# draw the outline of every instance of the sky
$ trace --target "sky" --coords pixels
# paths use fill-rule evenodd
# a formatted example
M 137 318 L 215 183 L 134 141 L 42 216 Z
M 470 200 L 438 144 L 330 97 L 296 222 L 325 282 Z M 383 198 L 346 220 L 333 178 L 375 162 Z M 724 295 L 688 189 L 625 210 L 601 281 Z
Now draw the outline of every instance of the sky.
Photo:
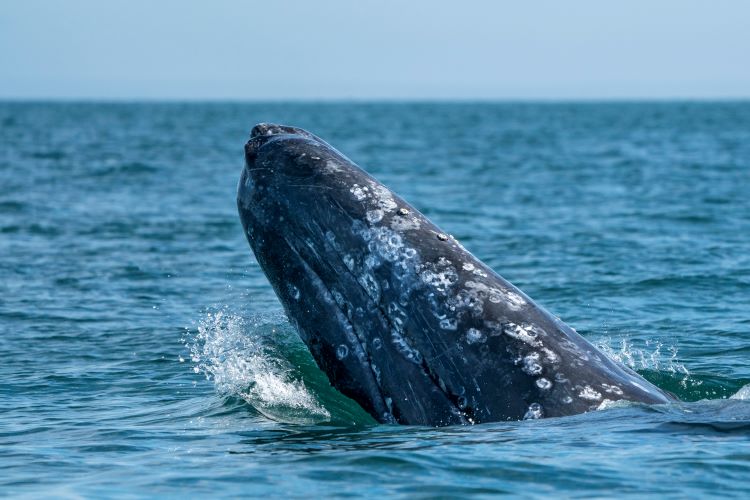
M 460 100 L 697 99 L 750 98 L 750 0 L 629 0 L 620 2 L 599 0 L 458 1 L 422 0 L 262 0 L 179 0 L 2 0 L 0 7 L 0 99 L 189 100 L 243 100 L 456 99 Z

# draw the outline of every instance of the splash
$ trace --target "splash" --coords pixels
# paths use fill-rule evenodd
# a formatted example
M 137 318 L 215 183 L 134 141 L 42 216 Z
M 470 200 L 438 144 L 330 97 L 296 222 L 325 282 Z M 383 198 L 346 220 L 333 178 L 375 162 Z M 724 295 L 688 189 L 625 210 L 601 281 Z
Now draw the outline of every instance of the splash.
M 666 373 L 679 378 L 679 384 L 685 389 L 691 380 L 689 371 L 685 365 L 679 361 L 676 346 L 666 346 L 659 341 L 646 340 L 644 347 L 636 347 L 629 339 L 623 338 L 619 340 L 619 346 L 615 344 L 612 338 L 607 338 L 596 342 L 596 346 L 610 358 L 634 370 L 649 370 Z
M 732 399 L 746 401 L 750 401 L 750 383 L 744 386 L 733 395 L 729 398 Z
M 263 415 L 273 420 L 289 423 L 302 423 L 306 424 L 329 421 L 331 415 L 318 401 L 315 396 L 306 386 L 294 366 L 279 348 L 278 339 L 285 337 L 280 331 L 281 318 L 258 316 L 250 319 L 246 319 L 225 309 L 206 313 L 197 326 L 197 333 L 186 341 L 186 346 L 189 350 L 195 373 L 200 373 L 213 382 L 218 393 L 223 396 L 241 397 Z

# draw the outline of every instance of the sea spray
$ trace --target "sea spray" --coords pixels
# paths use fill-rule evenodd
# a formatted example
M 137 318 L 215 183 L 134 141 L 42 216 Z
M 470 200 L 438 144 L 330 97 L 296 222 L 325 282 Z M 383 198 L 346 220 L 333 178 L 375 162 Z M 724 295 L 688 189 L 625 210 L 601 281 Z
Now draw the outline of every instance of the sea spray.
M 186 346 L 189 350 L 194 372 L 200 373 L 213 382 L 217 392 L 223 396 L 233 396 L 242 398 L 264 415 L 274 420 L 291 423 L 310 423 L 330 421 L 330 413 L 318 401 L 315 395 L 307 388 L 298 370 L 273 343 L 270 336 L 278 332 L 280 319 L 276 314 L 272 317 L 257 315 L 251 318 L 245 318 L 224 308 L 217 311 L 207 312 L 198 322 L 196 334 L 187 338 Z

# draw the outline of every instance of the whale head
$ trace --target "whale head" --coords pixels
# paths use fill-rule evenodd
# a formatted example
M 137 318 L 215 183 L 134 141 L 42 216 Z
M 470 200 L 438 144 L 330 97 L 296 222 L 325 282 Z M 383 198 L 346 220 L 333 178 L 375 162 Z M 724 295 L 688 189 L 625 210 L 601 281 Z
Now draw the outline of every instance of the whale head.
M 402 422 L 432 424 L 463 423 L 467 419 L 458 402 L 460 396 L 447 394 L 437 377 L 432 375 L 423 356 L 409 341 L 404 332 L 410 296 L 422 284 L 415 267 L 418 263 L 417 251 L 406 243 L 403 232 L 423 227 L 427 220 L 413 208 L 321 139 L 299 128 L 270 124 L 260 124 L 254 127 L 245 149 L 246 164 L 239 181 L 237 202 L 243 228 L 257 260 L 277 294 L 288 316 L 320 367 L 339 390 L 356 401 L 381 422 Z
M 633 372 L 613 362 L 564 323 L 546 311 L 464 249 L 419 212 L 318 137 L 292 126 L 257 124 L 245 148 L 246 163 L 239 182 L 237 202 L 243 228 L 256 257 L 296 329 L 333 385 L 381 422 L 440 425 L 569 415 L 595 409 L 605 400 L 624 399 L 646 402 L 666 402 L 669 397 Z

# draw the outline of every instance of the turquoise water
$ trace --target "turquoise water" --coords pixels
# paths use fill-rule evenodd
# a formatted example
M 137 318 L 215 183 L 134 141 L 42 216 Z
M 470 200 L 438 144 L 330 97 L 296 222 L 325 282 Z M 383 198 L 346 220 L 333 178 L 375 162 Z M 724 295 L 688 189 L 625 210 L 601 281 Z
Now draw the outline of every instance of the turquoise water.
M 750 232 L 750 103 L 721 103 L 523 104 L 142 104 L 0 103 L 0 494 L 81 496 L 396 495 L 407 497 L 510 493 L 526 496 L 745 496 L 750 488 Z M 250 128 L 260 120 L 295 124 L 322 136 L 425 213 L 505 277 L 608 353 L 685 401 L 668 407 L 622 406 L 568 418 L 435 429 L 377 425 L 353 403 L 332 390 L 289 325 L 245 241 L 236 212 L 235 189 Z

